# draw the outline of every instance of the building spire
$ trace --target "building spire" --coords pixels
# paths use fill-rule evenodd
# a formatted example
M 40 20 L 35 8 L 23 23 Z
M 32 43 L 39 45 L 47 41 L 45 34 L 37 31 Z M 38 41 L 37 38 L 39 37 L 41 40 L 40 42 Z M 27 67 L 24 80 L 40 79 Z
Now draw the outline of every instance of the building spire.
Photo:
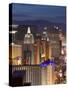
M 28 27 L 27 33 L 30 34 L 31 32 L 30 27 Z

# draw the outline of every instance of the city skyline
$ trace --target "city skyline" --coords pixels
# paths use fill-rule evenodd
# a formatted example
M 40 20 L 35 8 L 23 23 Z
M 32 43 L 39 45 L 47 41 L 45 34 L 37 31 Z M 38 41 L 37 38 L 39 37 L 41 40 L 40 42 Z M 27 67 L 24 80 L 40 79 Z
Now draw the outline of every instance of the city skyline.
M 39 85 L 44 85 L 57 84 L 61 84 L 61 83 L 65 84 L 66 82 L 66 7 L 64 6 L 58 6 L 40 5 L 24 4 L 20 4 L 12 3 L 9 8 L 10 9 L 9 16 L 11 16 L 9 21 L 9 84 L 12 86 L 22 86 Z

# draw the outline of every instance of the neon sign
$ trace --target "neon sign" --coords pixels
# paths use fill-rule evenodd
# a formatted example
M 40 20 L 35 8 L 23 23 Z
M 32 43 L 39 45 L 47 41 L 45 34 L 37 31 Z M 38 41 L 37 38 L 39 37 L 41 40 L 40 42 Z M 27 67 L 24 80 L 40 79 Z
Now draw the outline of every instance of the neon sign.
M 55 65 L 55 62 L 52 60 L 49 59 L 45 61 L 44 59 L 44 63 L 43 61 L 40 65 L 42 67 L 47 67 L 49 65 Z

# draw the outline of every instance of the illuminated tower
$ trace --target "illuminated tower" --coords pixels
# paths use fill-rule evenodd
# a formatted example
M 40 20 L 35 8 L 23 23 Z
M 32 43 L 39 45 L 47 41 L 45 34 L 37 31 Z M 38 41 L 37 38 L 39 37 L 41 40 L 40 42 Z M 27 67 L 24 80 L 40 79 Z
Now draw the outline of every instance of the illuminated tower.
M 42 60 L 46 60 L 46 41 L 47 35 L 46 31 L 43 31 L 43 32 L 41 40 L 42 41 L 41 44 L 41 58 Z
M 22 63 L 22 57 L 21 59 L 22 55 L 22 45 L 19 45 L 14 42 L 16 41 L 15 34 L 18 32 L 13 30 L 8 33 L 12 36 L 10 36 L 12 40 L 9 40 L 13 42 L 10 42 L 9 49 L 9 64 L 12 65 L 21 65 Z M 16 29 L 18 26 L 19 25 L 12 25 L 12 28 Z
M 31 32 L 30 27 L 28 27 L 27 33 L 25 35 L 24 40 L 24 44 L 34 44 L 34 38 L 32 33 Z
M 61 29 L 59 29 L 59 36 L 60 48 L 60 55 L 63 54 L 62 45 L 63 47 L 62 43 L 63 45 L 64 39 L 63 34 Z
M 49 38 L 47 34 L 46 30 L 43 31 L 41 42 L 42 40 L 41 49 L 42 47 L 41 54 L 41 59 L 43 63 L 43 59 L 44 60 L 48 61 L 46 60 L 51 59 L 51 47 Z M 42 67 L 42 73 L 41 71 L 42 75 L 42 83 L 43 85 L 48 84 L 52 84 L 53 82 L 53 68 L 51 64 L 47 65 L 47 67 Z M 46 27 L 45 29 L 47 29 Z
M 35 64 L 40 64 L 40 45 L 41 35 L 40 34 L 36 34 L 36 38 L 34 46 L 34 54 L 35 60 Z
M 24 42 L 24 58 L 25 64 L 29 64 L 29 65 L 34 63 L 34 47 L 33 46 L 34 42 L 34 38 L 32 33 L 31 32 L 30 28 L 29 26 L 26 34 L 25 33 Z
M 42 40 L 41 49 L 41 57 L 43 60 L 47 60 L 47 59 L 51 58 L 51 50 L 50 41 L 48 36 L 46 30 L 44 30 L 42 35 L 41 42 Z M 47 29 L 47 28 L 46 27 L 46 29 Z

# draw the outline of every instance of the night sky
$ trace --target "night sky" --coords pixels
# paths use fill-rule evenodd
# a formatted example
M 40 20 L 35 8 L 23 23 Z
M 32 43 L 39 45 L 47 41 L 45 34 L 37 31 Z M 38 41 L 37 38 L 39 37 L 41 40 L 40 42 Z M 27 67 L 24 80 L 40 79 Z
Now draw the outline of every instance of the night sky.
M 42 20 L 46 20 L 50 22 L 57 23 L 64 23 L 65 25 L 66 20 L 65 22 L 66 14 L 66 7 L 62 6 L 55 6 L 41 5 L 34 5 L 28 4 L 30 5 L 26 4 L 12 4 L 12 16 L 13 24 L 19 24 L 20 22 L 20 25 L 23 21 L 27 21 L 25 22 L 29 21 Z
M 52 31 L 54 30 L 54 26 L 58 26 L 60 30 L 61 28 L 63 32 L 66 33 L 66 7 L 62 6 L 55 6 L 41 5 L 24 4 L 20 4 L 15 3 L 11 4 L 12 6 L 12 24 L 16 24 L 19 26 L 16 28 L 16 32 L 17 31 L 19 32 L 15 33 L 15 40 L 17 40 L 22 41 L 24 38 L 24 36 L 27 32 L 28 25 L 30 27 L 31 31 L 32 34 L 33 32 L 34 38 L 38 32 L 38 34 L 42 34 L 43 30 L 44 32 L 44 27 L 47 27 L 47 30 Z M 14 29 L 10 29 L 10 31 L 13 30 L 15 30 L 15 27 Z

